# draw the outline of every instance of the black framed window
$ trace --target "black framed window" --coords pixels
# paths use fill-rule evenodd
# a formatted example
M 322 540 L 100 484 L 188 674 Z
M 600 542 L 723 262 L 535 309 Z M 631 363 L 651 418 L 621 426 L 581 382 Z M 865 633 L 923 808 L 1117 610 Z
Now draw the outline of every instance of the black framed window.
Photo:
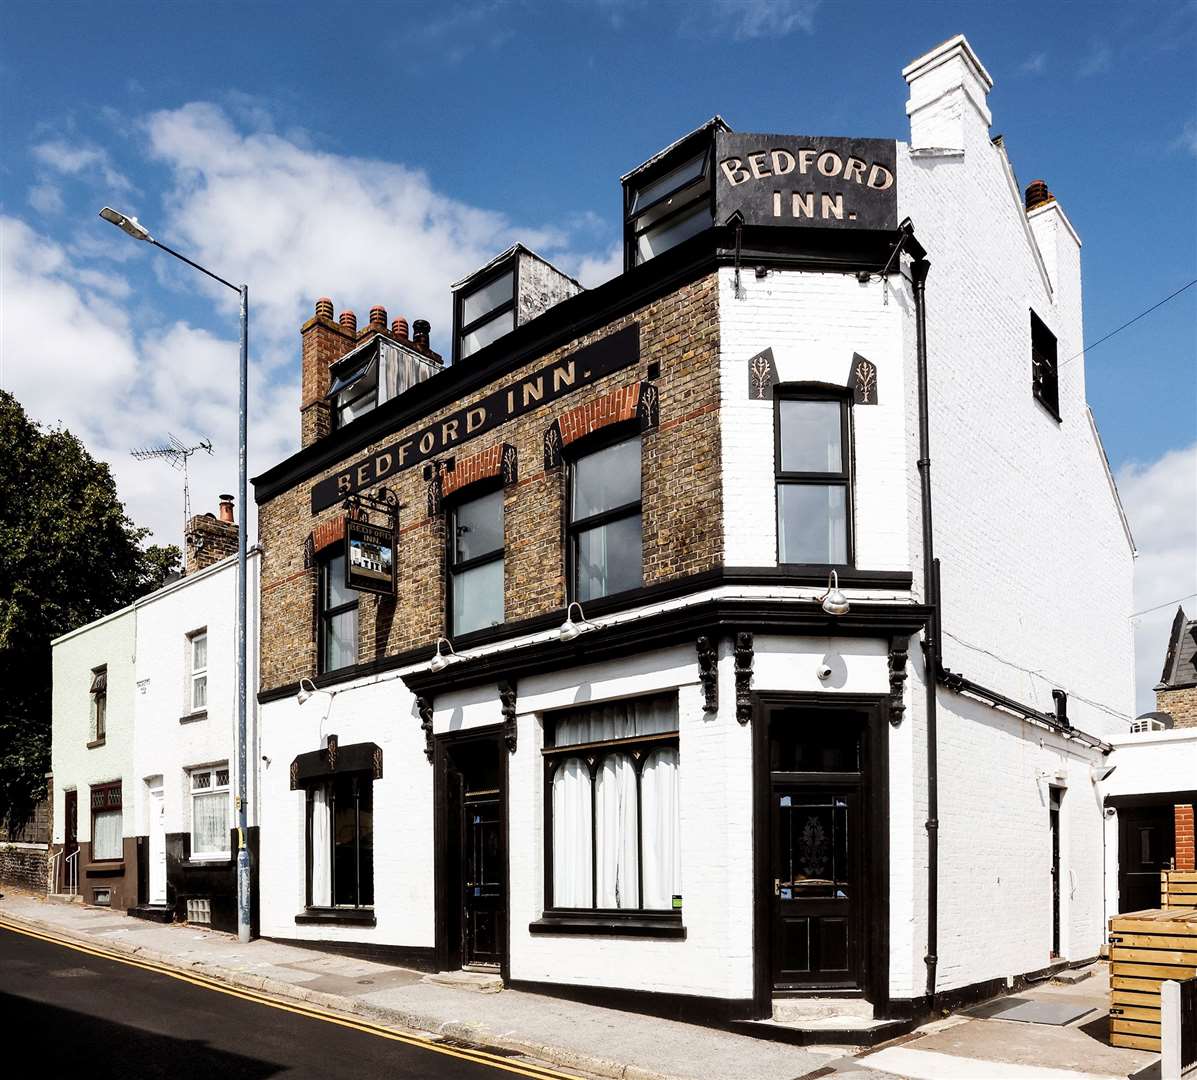
M 330 672 L 357 664 L 358 636 L 358 593 L 345 585 L 345 558 L 343 550 L 335 554 L 322 560 L 319 567 L 318 598 L 318 639 L 319 671 Z
M 121 781 L 91 786 L 90 793 L 92 820 L 92 847 L 91 856 L 93 861 L 115 861 L 123 858 L 123 818 Z
M 1057 339 L 1033 310 L 1030 314 L 1031 325 L 1032 387 L 1034 396 L 1056 420 L 1060 422 L 1058 376 Z
M 851 565 L 853 559 L 850 408 L 848 395 L 825 392 L 781 389 L 775 401 L 775 433 L 778 563 Z
M 517 264 L 516 259 L 502 264 L 494 273 L 458 293 L 455 302 L 455 360 L 464 359 L 514 329 Z
M 307 908 L 368 908 L 374 905 L 372 777 L 367 773 L 355 772 L 312 783 L 306 788 L 307 856 L 306 902 Z
M 572 600 L 581 602 L 640 587 L 642 583 L 641 440 L 638 434 L 578 455 L 570 461 L 567 532 Z
M 712 172 L 713 150 L 709 144 L 680 163 L 649 176 L 637 186 L 629 188 L 625 194 L 625 263 L 628 267 L 637 266 L 711 226 L 714 219 Z
M 559 912 L 636 911 L 680 914 L 681 894 L 678 714 L 676 693 L 571 709 L 545 717 L 545 802 L 547 847 L 546 908 Z
M 500 625 L 504 622 L 504 492 L 500 489 L 451 505 L 448 510 L 448 600 L 451 636 Z
M 90 687 L 90 742 L 93 746 L 103 744 L 106 739 L 107 673 L 106 664 L 93 669 Z
M 379 403 L 379 356 L 377 346 L 373 346 L 366 357 L 339 369 L 328 395 L 332 402 L 332 424 L 334 429 L 340 429 L 358 417 L 374 409 Z

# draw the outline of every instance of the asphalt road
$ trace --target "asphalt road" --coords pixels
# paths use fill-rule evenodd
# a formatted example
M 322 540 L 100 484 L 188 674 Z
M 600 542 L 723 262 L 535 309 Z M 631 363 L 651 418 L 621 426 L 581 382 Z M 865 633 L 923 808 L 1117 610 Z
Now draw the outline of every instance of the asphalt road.
M 564 1075 L 513 1060 L 489 1062 L 470 1059 L 471 1050 L 442 1052 L 268 1004 L 249 996 L 224 993 L 165 974 L 0 928 L 0 1025 L 7 1034 L 7 1063 L 26 1057 L 26 1069 L 44 1077 L 143 1078 L 223 1080 L 276 1078 L 436 1078 L 446 1080 L 532 1076 L 546 1080 Z

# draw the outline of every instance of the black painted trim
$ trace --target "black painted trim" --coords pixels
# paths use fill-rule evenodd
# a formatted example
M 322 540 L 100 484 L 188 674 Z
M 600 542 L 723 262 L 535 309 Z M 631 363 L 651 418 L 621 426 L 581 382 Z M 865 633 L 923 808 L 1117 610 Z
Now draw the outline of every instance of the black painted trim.
M 639 915 L 633 918 L 618 918 L 606 917 L 597 912 L 592 915 L 567 915 L 546 913 L 544 917 L 529 924 L 528 931 L 533 934 L 642 937 L 682 939 L 686 938 L 686 929 L 679 917 Z
M 736 261 L 735 228 L 717 225 L 597 287 L 569 297 L 473 354 L 461 364 L 450 366 L 368 413 L 348 427 L 314 443 L 252 479 L 255 501 L 261 505 L 375 443 L 480 389 L 519 368 L 651 302 Z M 882 271 L 892 252 L 893 234 L 886 231 L 801 230 L 743 226 L 740 263 L 770 267 L 851 273 L 861 270 Z
M 1169 805 L 1197 805 L 1197 789 L 1187 791 L 1163 791 L 1151 793 L 1107 796 L 1104 801 L 1104 806 L 1118 809 L 1147 807 Z
M 377 924 L 373 909 L 310 908 L 295 916 L 295 924 L 347 925 L 372 927 Z
M 587 602 L 586 613 L 590 618 L 631 609 L 643 604 L 657 603 L 721 586 L 750 585 L 801 586 L 826 586 L 831 569 L 836 569 L 842 587 L 907 591 L 913 585 L 910 571 L 875 571 L 817 565 L 792 565 L 777 567 L 727 567 L 699 573 Z M 313 683 L 322 689 L 355 679 L 430 661 L 434 650 L 431 644 L 313 677 Z M 507 623 L 501 627 L 474 632 L 454 639 L 455 650 L 496 643 L 558 627 L 564 622 L 566 611 L 563 607 L 543 615 Z M 295 696 L 299 689 L 298 681 L 258 692 L 257 701 L 263 704 Z

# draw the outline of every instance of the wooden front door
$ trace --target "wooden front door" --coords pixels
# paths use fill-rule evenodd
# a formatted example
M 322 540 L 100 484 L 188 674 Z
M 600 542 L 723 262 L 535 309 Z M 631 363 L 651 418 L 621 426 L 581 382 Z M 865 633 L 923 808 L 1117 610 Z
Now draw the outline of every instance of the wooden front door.
M 1172 803 L 1159 806 L 1123 807 L 1118 810 L 1119 848 L 1119 891 L 1118 912 L 1122 913 L 1158 908 L 1161 900 L 1160 872 L 1171 867 L 1174 850 L 1174 813 Z
M 63 847 L 64 859 L 78 850 L 77 832 L 78 820 L 78 795 L 77 790 L 67 790 L 64 795 L 64 843 Z
M 504 877 L 502 865 L 500 804 L 497 792 L 476 793 L 466 792 L 464 798 L 464 832 L 462 876 L 464 885 L 462 938 L 463 942 L 463 964 L 499 966 L 502 958 L 501 925 L 501 911 L 504 900 Z
M 863 986 L 864 966 L 864 811 L 866 714 L 860 710 L 795 708 L 774 710 L 770 716 L 770 786 L 772 862 L 771 957 L 773 992 L 856 989 Z

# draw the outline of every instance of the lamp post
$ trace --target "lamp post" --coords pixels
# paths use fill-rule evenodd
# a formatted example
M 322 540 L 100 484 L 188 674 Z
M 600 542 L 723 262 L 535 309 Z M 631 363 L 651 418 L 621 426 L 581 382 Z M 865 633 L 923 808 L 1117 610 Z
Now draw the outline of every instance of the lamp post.
M 251 917 L 250 878 L 250 857 L 246 842 L 247 820 L 247 449 L 248 289 L 247 285 L 235 285 L 156 240 L 136 218 L 127 216 L 109 207 L 100 210 L 100 216 L 135 239 L 152 244 L 239 294 L 240 302 L 239 419 L 239 501 L 237 585 L 238 631 L 236 662 L 238 756 L 237 766 L 238 784 L 237 812 L 238 836 L 237 872 L 238 938 L 241 943 L 250 941 Z

